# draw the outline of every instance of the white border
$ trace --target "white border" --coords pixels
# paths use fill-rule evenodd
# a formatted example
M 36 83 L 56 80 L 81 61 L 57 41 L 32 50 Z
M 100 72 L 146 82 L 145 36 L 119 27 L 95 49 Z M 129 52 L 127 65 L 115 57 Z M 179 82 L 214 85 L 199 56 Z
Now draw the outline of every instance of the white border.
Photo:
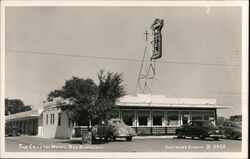
M 5 7 L 14 6 L 114 6 L 112 7 L 119 6 L 130 7 L 134 6 L 138 7 L 153 6 L 183 6 L 187 7 L 192 6 L 222 6 L 226 7 L 233 6 L 238 6 L 242 8 L 242 93 L 242 105 L 243 127 L 242 152 L 232 153 L 234 152 L 211 152 L 207 153 L 203 152 L 196 152 L 188 153 L 184 152 L 180 153 L 170 152 L 163 152 L 159 153 L 155 152 L 131 153 L 118 153 L 114 152 L 110 153 L 105 153 L 101 152 L 95 153 L 87 152 L 89 153 L 83 153 L 73 152 L 68 153 L 63 152 L 57 153 L 56 152 L 40 153 L 33 152 L 21 153 L 5 152 L 4 127 L 3 129 L 4 121 L 5 120 L 1 120 L 1 132 L 0 130 L 1 138 L 1 157 L 10 158 L 15 158 L 19 157 L 26 158 L 44 157 L 49 158 L 77 158 L 81 157 L 92 158 L 156 158 L 247 158 L 248 156 L 248 98 L 248 39 L 248 21 L 249 1 L 72 1 L 5 1 L 1 1 L 1 106 L 5 105 L 4 104 L 5 86 L 5 73 L 4 75 L 5 67 L 5 23 Z M 4 111 L 5 110 L 1 109 L 1 119 L 4 119 Z

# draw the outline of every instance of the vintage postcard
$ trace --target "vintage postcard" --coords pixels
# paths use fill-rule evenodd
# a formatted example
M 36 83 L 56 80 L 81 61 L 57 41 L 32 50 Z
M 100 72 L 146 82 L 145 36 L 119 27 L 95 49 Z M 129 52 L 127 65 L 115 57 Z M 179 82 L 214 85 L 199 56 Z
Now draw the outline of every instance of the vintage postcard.
M 248 158 L 248 28 L 248 1 L 67 1 L 12 1 L 2 0 L 1 6 L 1 157 L 6 158 L 138 158 Z

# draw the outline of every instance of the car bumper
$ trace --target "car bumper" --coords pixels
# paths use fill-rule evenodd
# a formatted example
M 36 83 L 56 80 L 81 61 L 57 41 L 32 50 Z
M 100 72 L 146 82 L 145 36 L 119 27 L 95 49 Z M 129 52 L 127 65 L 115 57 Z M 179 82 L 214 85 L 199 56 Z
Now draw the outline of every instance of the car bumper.
M 224 135 L 216 134 L 211 134 L 213 135 L 209 135 L 209 137 L 214 138 L 222 138 L 223 136 Z
M 130 137 L 137 136 L 135 134 L 119 134 L 115 137 Z
M 235 136 L 240 137 L 242 137 L 242 133 L 240 132 L 234 132 Z

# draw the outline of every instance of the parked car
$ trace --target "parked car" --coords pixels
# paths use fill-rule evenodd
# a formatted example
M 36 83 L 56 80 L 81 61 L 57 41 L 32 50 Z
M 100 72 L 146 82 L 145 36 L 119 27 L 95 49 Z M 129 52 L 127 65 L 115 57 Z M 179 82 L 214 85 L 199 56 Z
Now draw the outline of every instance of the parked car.
M 205 120 L 192 120 L 194 121 L 190 121 L 187 125 L 183 125 L 179 128 L 176 129 L 176 134 L 178 138 L 187 137 L 192 137 L 193 140 L 195 136 L 196 137 L 199 137 L 200 139 L 209 138 L 213 138 L 214 140 L 218 140 L 218 139 L 223 137 L 222 133 L 219 129 L 219 128 L 215 126 L 212 122 Z
M 237 139 L 242 137 L 242 128 L 241 124 L 236 123 L 238 122 L 227 121 L 226 123 L 225 121 L 222 127 L 222 130 L 224 137 L 228 138 Z
M 19 128 L 15 126 L 6 125 L 5 128 L 5 136 L 20 136 L 22 134 L 22 130 Z
M 133 136 L 136 136 L 135 130 L 132 128 L 128 126 L 120 119 L 111 119 L 107 121 L 102 121 L 100 124 L 93 126 L 92 131 L 92 136 L 93 140 L 96 140 L 98 138 L 103 138 L 106 140 L 116 140 L 116 138 L 126 138 L 127 141 L 131 141 Z

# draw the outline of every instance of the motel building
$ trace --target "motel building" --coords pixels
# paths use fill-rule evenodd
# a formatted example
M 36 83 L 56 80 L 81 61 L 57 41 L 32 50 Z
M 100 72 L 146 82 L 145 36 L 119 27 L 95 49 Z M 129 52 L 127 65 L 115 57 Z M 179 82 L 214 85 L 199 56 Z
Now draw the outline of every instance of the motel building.
M 34 109 L 36 110 L 32 110 L 15 114 L 5 116 L 5 125 L 15 126 L 21 129 L 22 130 L 22 134 L 27 135 L 31 135 L 42 136 L 43 134 L 43 128 L 42 115 L 43 109 Z
M 220 106 L 216 104 L 216 99 L 184 98 L 168 98 L 163 95 L 138 94 L 134 96 L 128 95 L 121 98 L 117 101 L 117 109 L 116 109 L 109 113 L 110 117 L 120 118 L 128 125 L 134 128 L 138 135 L 170 135 L 175 134 L 176 128 L 182 125 L 187 123 L 192 120 L 209 120 L 216 124 L 217 114 L 217 109 L 223 109 L 232 108 L 229 106 Z M 12 115 L 6 117 L 6 123 L 16 124 L 25 130 L 25 132 L 29 132 L 29 128 L 33 129 L 32 131 L 35 132 L 34 129 L 39 130 L 38 133 L 32 133 L 47 138 L 59 138 L 64 139 L 72 137 L 72 134 L 74 134 L 76 129 L 73 123 L 69 118 L 65 111 L 63 111 L 57 106 L 59 102 L 67 102 L 60 99 L 61 98 L 56 98 L 52 101 L 44 103 L 43 110 L 39 117 L 37 113 L 37 119 L 39 124 L 32 127 L 21 125 L 16 123 L 21 118 L 16 118 L 20 113 Z M 22 122 L 31 123 L 28 121 L 31 117 L 28 112 L 26 118 L 22 118 Z

